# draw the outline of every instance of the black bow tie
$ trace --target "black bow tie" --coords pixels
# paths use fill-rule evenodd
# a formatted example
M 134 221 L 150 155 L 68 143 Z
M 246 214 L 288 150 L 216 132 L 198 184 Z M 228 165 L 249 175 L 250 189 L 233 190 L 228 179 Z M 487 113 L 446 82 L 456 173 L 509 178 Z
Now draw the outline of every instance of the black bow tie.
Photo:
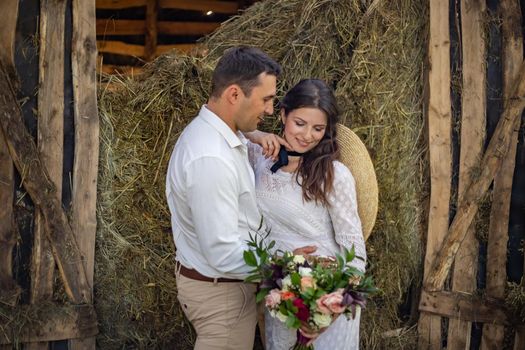
M 289 161 L 288 160 L 288 156 L 301 156 L 305 153 L 301 153 L 292 151 L 287 151 L 282 145 L 281 147 L 278 156 L 278 160 L 274 163 L 270 169 L 272 173 L 274 173 L 280 168 L 284 166 L 288 165 Z

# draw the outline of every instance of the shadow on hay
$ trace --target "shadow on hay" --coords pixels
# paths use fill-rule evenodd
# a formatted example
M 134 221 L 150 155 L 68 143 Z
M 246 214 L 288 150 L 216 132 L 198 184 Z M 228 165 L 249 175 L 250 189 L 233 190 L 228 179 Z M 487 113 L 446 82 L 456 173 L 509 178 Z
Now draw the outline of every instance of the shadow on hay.
M 382 293 L 372 300 L 362 317 L 361 336 L 362 348 L 413 348 L 416 340 L 414 309 L 408 299 L 416 295 L 421 276 L 421 205 L 425 198 L 423 128 L 421 96 L 424 49 L 424 26 L 427 10 L 418 1 L 306 0 L 267 0 L 256 4 L 239 16 L 227 22 L 203 42 L 205 56 L 189 57 L 172 52 L 159 58 L 148 66 L 144 74 L 133 80 L 115 77 L 99 93 L 99 107 L 102 126 L 99 186 L 98 229 L 95 279 L 96 305 L 100 323 L 99 347 L 106 349 L 129 348 L 164 348 L 191 349 L 194 336 L 189 325 L 182 316 L 176 298 L 173 258 L 175 248 L 172 242 L 169 213 L 164 197 L 164 175 L 171 150 L 179 134 L 206 100 L 212 69 L 225 48 L 241 44 L 260 47 L 281 63 L 284 71 L 278 87 L 279 97 L 303 77 L 316 77 L 328 81 L 334 88 L 343 111 L 342 120 L 364 140 L 372 155 L 379 181 L 380 205 L 378 220 L 367 246 L 371 270 Z M 277 130 L 277 119 L 267 118 L 266 130 Z

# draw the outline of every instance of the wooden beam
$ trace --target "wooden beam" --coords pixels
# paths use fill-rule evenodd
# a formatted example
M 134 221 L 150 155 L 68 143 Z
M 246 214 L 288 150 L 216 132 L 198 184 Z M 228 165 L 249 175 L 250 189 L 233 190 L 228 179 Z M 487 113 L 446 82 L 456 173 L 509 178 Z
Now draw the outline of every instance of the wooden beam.
M 172 45 L 158 45 L 157 47 L 156 56 L 159 56 L 172 50 L 176 50 L 183 53 L 187 54 L 190 53 L 194 50 L 199 47 L 199 44 L 174 44 Z
M 103 41 L 97 40 L 97 48 L 99 53 L 109 53 L 132 56 L 139 57 L 144 57 L 145 47 L 141 45 L 128 44 L 120 41 Z M 200 45 L 192 43 L 190 44 L 183 44 L 161 45 L 157 45 L 156 48 L 155 57 L 159 56 L 174 49 L 183 53 L 189 53 Z
M 124 9 L 134 7 L 139 7 L 146 6 L 146 4 L 148 0 L 96 0 L 96 8 L 99 9 Z
M 485 86 L 486 82 L 485 62 L 486 52 L 483 25 L 486 9 L 485 2 L 474 0 L 461 0 L 461 37 L 462 59 L 461 126 L 458 195 L 458 207 L 464 204 L 464 191 L 470 179 L 482 156 L 485 138 L 486 120 L 485 106 L 486 96 Z M 452 291 L 471 293 L 477 289 L 476 279 L 478 260 L 478 242 L 475 236 L 475 226 L 471 224 L 455 258 L 452 279 Z M 450 320 L 447 337 L 447 346 L 451 349 L 461 349 L 470 348 L 471 330 L 471 322 L 455 318 Z
M 141 45 L 129 44 L 124 42 L 118 41 L 105 41 L 97 40 L 97 48 L 99 53 L 108 53 L 124 55 L 139 57 L 144 57 L 145 47 Z
M 174 22 L 162 21 L 158 23 L 158 30 L 159 34 L 176 35 L 206 35 L 212 33 L 216 29 L 220 27 L 221 23 L 207 22 Z
M 0 344 L 13 344 L 54 341 L 82 337 L 88 337 L 95 336 L 98 332 L 96 312 L 92 305 L 61 306 L 49 304 L 44 307 L 37 305 L 20 305 L 9 314 L 3 310 L 0 316 L 2 320 L 7 320 L 2 327 L 2 332 L 0 332 Z M 12 318 L 22 318 L 25 322 L 22 328 L 15 322 L 8 322 Z
M 507 279 L 506 269 L 507 257 L 508 227 L 509 221 L 510 203 L 515 165 L 520 118 L 517 118 L 514 127 L 514 131 L 511 137 L 508 153 L 504 158 L 500 169 L 496 174 L 494 180 L 488 237 L 487 258 L 487 279 L 486 290 L 487 296 L 495 298 L 504 298 Z M 523 58 L 523 39 L 521 31 L 521 12 L 519 0 L 502 0 L 499 5 L 502 18 L 502 27 L 503 47 L 502 51 L 503 79 L 503 101 L 507 101 L 511 98 L 512 78 L 518 74 L 519 64 Z M 483 350 L 503 348 L 504 340 L 504 327 L 496 325 L 487 324 L 483 326 L 481 348 Z
M 202 0 L 198 1 L 192 0 L 160 0 L 160 7 L 165 8 L 185 10 L 191 10 L 198 11 L 206 13 L 206 12 L 211 11 L 215 13 L 235 14 L 239 11 L 238 2 L 224 1 L 220 1 Z
M 0 132 L 0 204 L 0 244 L 0 298 L 2 302 L 15 306 L 22 289 L 16 283 L 13 278 L 12 271 L 12 251 L 16 243 L 16 234 L 13 215 L 14 179 L 14 168 L 3 133 Z M 16 26 L 18 15 L 18 0 L 5 0 L 0 3 L 0 12 L 6 15 L 0 23 L 0 59 L 4 60 L 14 67 L 14 48 L 16 30 Z M 13 68 L 10 74 L 14 78 L 14 68 Z
M 64 114 L 64 50 L 56 50 L 64 46 L 65 19 L 66 1 L 60 0 L 49 0 L 40 2 L 39 73 L 38 106 L 38 137 L 37 148 L 42 161 L 47 170 L 50 180 L 56 188 L 56 200 L 61 202 L 62 192 L 63 146 L 64 131 L 63 126 Z M 51 299 L 53 294 L 53 282 L 55 266 L 50 244 L 45 235 L 45 220 L 41 211 L 35 210 L 35 217 L 33 247 L 31 257 L 31 277 L 30 300 L 32 304 L 37 304 L 43 301 Z M 46 342 L 34 342 L 26 345 L 28 350 L 46 350 L 50 345 Z
M 18 14 L 19 0 L 2 0 L 0 3 L 0 13 L 4 14 L 0 24 L 0 59 L 7 63 L 8 72 L 12 79 L 15 79 L 16 74 L 15 71 L 14 57 L 16 29 Z
M 458 249 L 478 209 L 480 200 L 486 192 L 508 151 L 516 123 L 516 119 L 521 117 L 525 103 L 525 63 L 522 59 L 518 75 L 513 80 L 511 98 L 505 103 L 504 110 L 480 164 L 479 173 L 467 187 L 464 205 L 458 207 L 457 212 L 441 247 L 439 255 L 433 265 L 431 273 L 425 280 L 425 285 L 428 290 L 438 290 L 442 289 L 447 276 Z
M 72 64 L 74 107 L 75 133 L 75 151 L 73 171 L 73 184 L 71 224 L 80 252 L 86 273 L 87 285 L 86 293 L 91 302 L 93 298 L 93 285 L 96 230 L 97 225 L 96 214 L 97 186 L 99 146 L 99 122 L 97 104 L 96 86 L 97 82 L 96 77 L 97 56 L 96 43 L 96 29 L 95 25 L 96 15 L 95 3 L 91 1 L 73 0 L 73 25 Z M 94 336 L 83 339 L 75 339 L 70 341 L 70 350 L 76 350 L 95 349 L 96 345 Z
M 101 35 L 145 35 L 146 25 L 144 20 L 125 20 L 103 19 L 96 19 L 96 34 L 100 36 Z
M 155 58 L 155 54 L 157 47 L 157 39 L 158 35 L 157 30 L 157 20 L 159 9 L 159 0 L 148 0 L 146 11 L 146 23 L 145 44 L 144 57 L 146 61 L 151 61 Z
M 516 332 L 514 342 L 514 346 L 513 350 L 520 350 L 525 349 L 525 325 L 523 325 L 521 326 L 516 328 Z
M 23 180 L 23 184 L 37 208 L 42 211 L 46 225 L 46 234 L 51 243 L 54 258 L 58 266 L 64 285 L 65 292 L 74 303 L 81 303 L 89 301 L 88 286 L 84 269 L 76 242 L 61 203 L 57 200 L 56 189 L 50 180 L 46 170 L 39 157 L 34 141 L 23 124 L 22 114 L 3 62 L 0 60 L 0 125 L 9 149 L 10 154 Z
M 40 35 L 38 109 L 38 151 L 42 162 L 46 167 L 50 179 L 56 190 L 56 199 L 61 202 L 62 186 L 63 154 L 63 146 L 64 76 L 64 51 L 56 49 L 64 46 L 65 16 L 66 2 L 61 0 L 49 0 L 41 2 L 40 19 Z M 34 243 L 32 252 L 31 303 L 35 303 L 51 298 L 53 291 L 53 282 L 54 262 L 49 244 L 44 235 L 45 224 L 41 212 L 37 211 L 35 217 Z
M 139 74 L 143 72 L 143 68 L 141 67 L 126 66 L 112 65 L 102 64 L 104 65 L 99 65 L 97 68 L 98 73 L 111 74 L 126 75 L 133 76 Z
M 429 99 L 427 107 L 431 190 L 425 260 L 424 265 L 425 275 L 428 275 L 433 262 L 438 254 L 440 245 L 447 231 L 449 220 L 449 208 L 451 188 L 452 165 L 451 142 L 451 130 L 450 69 L 449 7 L 448 1 L 430 1 L 430 23 L 429 56 L 430 65 L 428 81 Z M 441 317 L 422 313 L 419 320 L 418 327 L 419 338 L 418 343 L 418 349 L 441 349 Z
M 486 298 L 481 298 L 472 294 L 466 293 L 442 291 L 427 291 L 423 290 L 420 301 L 419 310 L 425 312 L 453 319 L 458 319 L 470 322 L 476 322 L 503 325 L 511 325 L 513 320 L 509 316 L 509 312 L 506 308 L 503 300 L 499 300 Z
M 96 27 L 97 35 L 144 35 L 146 32 L 146 22 L 143 20 L 123 20 L 101 19 L 96 19 Z M 158 24 L 158 34 L 175 35 L 205 35 L 211 33 L 220 26 L 220 23 L 212 22 L 180 22 L 160 21 Z

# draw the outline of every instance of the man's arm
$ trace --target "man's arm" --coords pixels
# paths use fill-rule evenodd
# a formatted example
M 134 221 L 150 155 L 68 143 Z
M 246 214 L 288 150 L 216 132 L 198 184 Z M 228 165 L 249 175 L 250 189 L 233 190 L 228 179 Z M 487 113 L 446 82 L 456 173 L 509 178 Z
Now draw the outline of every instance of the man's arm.
M 239 215 L 239 188 L 238 177 L 234 169 L 222 159 L 215 157 L 203 157 L 193 161 L 187 169 L 188 193 L 188 204 L 191 209 L 194 225 L 202 253 L 209 264 L 220 273 L 226 275 L 245 275 L 251 270 L 243 261 L 243 251 L 248 248 L 238 229 Z

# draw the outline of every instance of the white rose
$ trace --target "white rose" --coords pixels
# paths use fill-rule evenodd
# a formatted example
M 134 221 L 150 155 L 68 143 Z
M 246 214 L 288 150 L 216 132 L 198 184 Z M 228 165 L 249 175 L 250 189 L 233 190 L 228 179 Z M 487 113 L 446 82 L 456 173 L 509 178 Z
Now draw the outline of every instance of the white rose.
M 289 290 L 289 288 L 292 284 L 291 277 L 292 276 L 288 275 L 283 279 L 282 280 L 282 290 L 285 291 Z
M 327 314 L 315 313 L 314 314 L 313 319 L 314 323 L 320 328 L 324 328 L 327 327 L 331 324 L 332 320 L 331 316 Z
M 294 263 L 298 264 L 302 264 L 306 261 L 305 260 L 304 256 L 300 255 L 294 255 L 293 260 Z
M 277 312 L 276 314 L 276 318 L 280 320 L 281 322 L 286 323 L 288 316 L 281 313 L 282 312 Z
M 301 276 L 303 277 L 312 276 L 312 270 L 311 268 L 303 267 L 299 267 L 298 271 Z

